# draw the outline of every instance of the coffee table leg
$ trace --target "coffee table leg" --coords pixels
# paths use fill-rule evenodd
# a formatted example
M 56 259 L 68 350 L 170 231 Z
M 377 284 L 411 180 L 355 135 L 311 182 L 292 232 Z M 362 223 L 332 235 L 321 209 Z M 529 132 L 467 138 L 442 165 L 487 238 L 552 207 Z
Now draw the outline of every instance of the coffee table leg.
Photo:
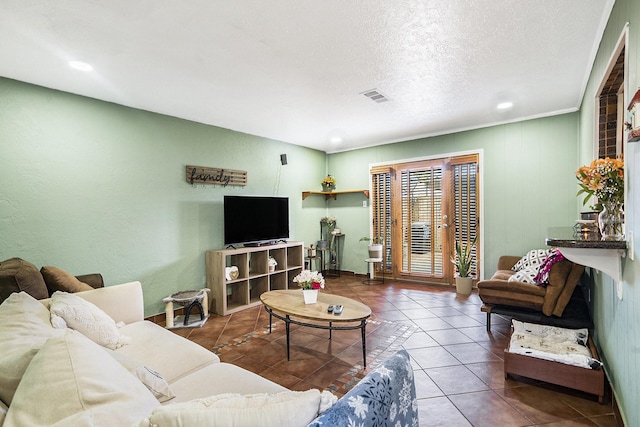
M 269 329 L 270 335 L 272 332 L 272 311 L 268 310 L 267 310 L 269 313 Z
M 285 323 L 286 329 L 286 336 L 287 354 L 287 359 L 290 360 L 290 318 L 288 314 L 286 317 Z
M 366 335 L 365 330 L 366 324 L 366 320 L 363 320 L 361 324 L 362 343 L 363 353 L 364 368 L 366 368 Z

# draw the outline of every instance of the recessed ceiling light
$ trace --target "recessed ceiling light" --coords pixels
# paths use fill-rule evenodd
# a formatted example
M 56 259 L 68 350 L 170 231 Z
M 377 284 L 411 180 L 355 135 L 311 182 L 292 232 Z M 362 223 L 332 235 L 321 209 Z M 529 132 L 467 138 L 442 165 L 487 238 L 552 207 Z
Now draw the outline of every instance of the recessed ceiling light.
M 74 69 L 77 70 L 86 72 L 94 70 L 93 69 L 93 68 L 90 64 L 80 61 L 69 61 L 69 66 Z
M 514 106 L 512 102 L 503 102 L 497 105 L 497 109 L 503 110 L 508 109 Z
M 340 143 L 342 142 L 342 138 L 340 137 L 332 137 L 331 139 L 330 137 L 330 142 L 336 144 Z

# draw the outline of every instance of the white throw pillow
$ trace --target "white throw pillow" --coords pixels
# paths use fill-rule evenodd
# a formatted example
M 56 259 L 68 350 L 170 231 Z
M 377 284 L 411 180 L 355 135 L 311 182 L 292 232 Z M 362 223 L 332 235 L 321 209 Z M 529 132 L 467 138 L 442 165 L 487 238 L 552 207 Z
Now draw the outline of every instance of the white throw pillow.
M 0 306 L 0 398 L 5 404 L 10 405 L 16 389 L 23 375 L 32 359 L 49 338 L 56 335 L 62 335 L 63 331 L 57 330 L 52 327 L 49 318 L 49 312 L 43 304 L 25 292 L 11 294 Z
M 161 374 L 140 362 L 115 351 L 105 350 L 117 361 L 144 384 L 151 393 L 162 403 L 172 399 L 176 396 L 175 395 L 166 380 L 163 378 Z
M 514 282 L 514 281 L 533 284 L 537 284 L 534 280 L 538 272 L 539 266 L 534 266 L 532 267 L 527 267 L 520 270 L 513 274 L 508 280 L 510 282 Z
M 519 260 L 512 268 L 513 271 L 518 271 L 524 268 L 535 266 L 539 266 L 549 255 L 551 251 L 548 249 L 535 249 L 530 251 Z
M 244 395 L 227 393 L 181 403 L 170 404 L 154 409 L 149 417 L 136 425 L 140 427 L 184 427 L 201 426 L 252 427 L 256 426 L 267 427 L 298 427 L 305 426 L 317 417 L 321 406 L 331 406 L 326 404 L 327 400 L 334 401 L 335 396 L 326 391 L 321 394 L 319 390 L 313 389 L 303 392 L 289 391 L 273 394 L 260 394 Z
M 67 329 L 65 335 L 49 339 L 31 362 L 20 383 L 7 413 L 3 427 L 34 426 L 128 426 L 145 416 L 160 404 L 148 390 L 122 366 L 111 357 L 99 346 L 77 332 Z
M 115 322 L 112 318 L 99 308 L 90 302 L 76 295 L 64 292 L 57 291 L 52 296 L 50 305 L 51 319 L 51 324 L 56 328 L 64 328 L 68 327 L 81 333 L 96 343 L 111 349 L 115 349 L 131 342 L 130 338 L 125 336 L 121 335 Z

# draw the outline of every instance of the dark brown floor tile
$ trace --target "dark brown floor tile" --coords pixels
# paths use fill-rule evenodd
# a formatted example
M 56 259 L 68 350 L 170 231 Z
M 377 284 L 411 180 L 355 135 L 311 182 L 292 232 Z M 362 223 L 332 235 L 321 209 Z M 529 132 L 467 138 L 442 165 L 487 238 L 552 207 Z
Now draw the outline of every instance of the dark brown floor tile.
M 563 393 L 561 394 L 560 398 L 565 402 L 584 416 L 591 417 L 591 416 L 608 415 L 614 413 L 611 403 L 603 404 L 598 403 L 595 396 L 582 393 L 572 390 L 566 389 L 562 389 Z M 543 382 L 542 386 L 548 387 L 548 385 Z
M 409 349 L 407 350 L 413 359 L 424 369 L 447 366 L 460 365 L 460 361 L 453 356 L 442 347 L 431 347 L 427 348 Z
M 406 349 L 418 348 L 439 346 L 439 343 L 434 340 L 429 334 L 423 331 L 414 332 L 404 343 L 403 346 Z
M 233 359 L 233 364 L 255 373 L 260 374 L 265 371 L 271 366 L 248 356 L 243 356 L 234 360 Z
M 500 360 L 497 356 L 477 343 L 470 343 L 446 345 L 443 347 L 463 364 L 483 362 Z
M 363 360 L 362 345 L 351 345 L 343 351 L 336 356 L 336 360 L 346 364 L 354 365 L 358 364 L 359 365 L 363 365 Z M 367 353 L 367 361 L 370 365 L 371 361 L 371 357 L 370 353 Z
M 452 316 L 441 317 L 444 321 L 448 323 L 453 327 L 457 328 L 468 327 L 481 326 L 483 325 L 472 318 L 466 315 L 456 315 Z
M 512 379 L 505 379 L 504 372 L 504 364 L 502 360 L 493 361 L 467 364 L 465 366 L 492 389 L 499 389 L 511 387 L 523 386 L 524 384 L 518 382 Z
M 401 312 L 396 310 L 392 311 L 386 311 L 378 312 L 376 315 L 377 318 L 389 321 L 404 320 L 408 320 L 410 319 Z
M 344 374 L 353 366 L 334 359 L 317 370 L 305 378 L 305 380 L 319 387 L 324 387 L 328 384 L 334 383 L 336 379 L 341 377 Z
M 454 329 L 450 324 L 449 324 L 443 320 L 437 317 L 433 318 L 419 319 L 412 321 L 419 327 L 423 330 L 428 332 L 432 330 Z
M 418 405 L 419 425 L 431 427 L 473 427 L 464 416 L 451 402 L 447 397 L 433 397 L 435 398 L 421 399 L 418 400 Z
M 421 399 L 444 396 L 443 392 L 430 377 L 424 370 L 417 369 L 419 370 L 414 370 L 414 377 L 416 389 L 416 398 Z
M 395 308 L 399 311 L 402 312 L 406 310 L 416 310 L 423 309 L 423 307 L 418 303 L 414 301 L 409 298 L 403 301 L 395 301 L 392 303 Z
M 473 327 L 462 327 L 457 329 L 464 334 L 469 337 L 474 341 L 479 342 L 491 342 L 495 341 L 499 339 L 503 340 L 502 342 L 506 343 L 507 341 L 506 337 L 500 333 L 496 331 L 487 332 L 485 326 L 477 326 Z
M 443 330 L 432 330 L 427 332 L 438 344 L 443 345 L 470 343 L 474 341 L 467 336 L 455 329 L 445 329 Z
M 493 391 L 483 391 L 473 393 L 450 395 L 448 397 L 452 402 L 474 427 L 493 427 L 497 426 L 506 427 L 516 427 L 533 425 L 532 423 L 519 413 L 504 400 Z
M 581 418 L 581 414 L 576 411 L 563 401 L 557 393 L 538 387 L 530 386 L 496 390 L 496 393 L 520 413 L 533 423 L 538 424 L 543 424 L 565 420 L 569 420 Z
M 434 314 L 439 317 L 458 316 L 462 315 L 463 313 L 456 309 L 448 305 L 442 305 L 442 306 L 430 308 L 429 311 L 430 311 Z
M 447 395 L 489 390 L 489 387 L 463 365 L 435 368 L 425 369 L 426 373 L 443 392 Z
M 420 319 L 432 318 L 437 317 L 435 314 L 431 313 L 428 309 L 424 308 L 420 308 L 418 309 L 408 309 L 402 310 L 402 312 L 407 318 L 411 320 Z
M 590 417 L 588 419 L 599 427 L 618 427 L 618 424 L 613 414 L 610 415 L 605 415 Z
M 594 427 L 597 425 L 592 421 L 585 418 L 579 418 L 581 419 L 569 420 L 563 420 L 546 424 L 544 424 L 544 427 Z
M 349 345 L 336 340 L 320 339 L 315 342 L 308 345 L 306 347 L 311 350 L 317 351 L 317 352 L 333 356 L 337 356 L 342 352 L 349 347 Z
M 281 368 L 279 363 L 261 372 L 260 375 L 261 376 L 278 384 L 284 387 L 289 389 L 299 383 L 302 379 L 285 372 Z M 280 363 L 288 363 L 284 361 Z

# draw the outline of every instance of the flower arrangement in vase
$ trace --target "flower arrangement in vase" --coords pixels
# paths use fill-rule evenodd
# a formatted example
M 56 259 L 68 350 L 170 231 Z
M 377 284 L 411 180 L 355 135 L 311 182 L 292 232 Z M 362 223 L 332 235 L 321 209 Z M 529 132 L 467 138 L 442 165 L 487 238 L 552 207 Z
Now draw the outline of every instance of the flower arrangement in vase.
M 325 285 L 325 281 L 321 273 L 316 271 L 302 270 L 298 275 L 294 277 L 293 282 L 297 283 L 302 288 L 305 304 L 311 304 L 316 302 L 319 289 L 323 289 Z
M 580 189 L 576 195 L 586 194 L 582 204 L 587 203 L 592 196 L 596 197 L 598 203 L 591 207 L 600 212 L 597 220 L 603 240 L 623 240 L 623 218 L 622 207 L 624 203 L 624 163 L 622 159 L 603 158 L 594 160 L 589 166 L 583 166 L 576 171 L 576 177 L 579 182 Z
M 330 175 L 326 175 L 328 176 L 324 178 L 321 183 L 323 190 L 323 191 L 328 192 L 335 190 L 336 180 Z

